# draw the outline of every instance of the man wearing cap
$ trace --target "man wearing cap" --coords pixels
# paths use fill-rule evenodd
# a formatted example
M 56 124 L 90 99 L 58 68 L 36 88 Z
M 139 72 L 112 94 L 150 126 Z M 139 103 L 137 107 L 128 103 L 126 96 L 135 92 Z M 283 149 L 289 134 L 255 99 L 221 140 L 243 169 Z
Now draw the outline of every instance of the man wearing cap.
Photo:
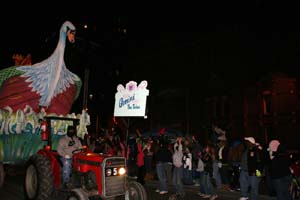
M 241 162 L 240 183 L 241 192 L 241 196 L 240 200 L 248 200 L 246 199 L 256 200 L 258 199 L 259 185 L 261 179 L 262 167 L 263 169 L 261 162 L 259 152 L 260 149 L 261 151 L 261 146 L 257 143 L 256 143 L 254 138 L 252 137 L 245 137 L 246 147 L 242 155 Z M 250 194 L 248 194 L 248 189 L 250 185 Z

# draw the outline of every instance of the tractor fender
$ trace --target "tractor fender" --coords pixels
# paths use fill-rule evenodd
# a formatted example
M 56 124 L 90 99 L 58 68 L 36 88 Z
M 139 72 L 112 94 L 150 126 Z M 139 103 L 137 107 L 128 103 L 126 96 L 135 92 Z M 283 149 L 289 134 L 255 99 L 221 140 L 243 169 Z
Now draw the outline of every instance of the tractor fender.
M 53 177 L 53 182 L 55 189 L 59 189 L 61 186 L 62 174 L 61 169 L 62 171 L 62 164 L 59 158 L 60 158 L 56 151 L 50 151 L 43 149 L 42 149 L 37 152 L 37 154 L 38 154 L 48 158 L 51 164 L 51 169 Z

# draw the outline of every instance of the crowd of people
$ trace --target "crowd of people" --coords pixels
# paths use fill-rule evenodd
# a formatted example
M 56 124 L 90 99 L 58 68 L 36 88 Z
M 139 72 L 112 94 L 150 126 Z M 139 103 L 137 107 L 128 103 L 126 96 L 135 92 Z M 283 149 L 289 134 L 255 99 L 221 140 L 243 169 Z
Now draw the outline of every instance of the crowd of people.
M 245 199 L 257 200 L 260 190 L 262 180 L 268 180 L 267 184 L 270 193 L 275 194 L 278 200 L 291 200 L 290 185 L 292 181 L 292 172 L 291 164 L 285 145 L 278 140 L 272 140 L 269 144 L 264 147 L 255 141 L 255 137 L 246 137 L 239 140 L 227 140 L 225 133 L 212 135 L 208 141 L 201 141 L 197 135 L 184 136 L 178 136 L 175 140 L 171 140 L 163 132 L 154 137 L 150 137 L 144 138 L 140 132 L 137 132 L 136 137 L 130 141 L 126 150 L 125 140 L 119 135 L 107 134 L 96 141 L 91 139 L 90 146 L 94 152 L 108 153 L 113 155 L 122 156 L 126 155 L 127 161 L 128 172 L 130 176 L 136 176 L 138 182 L 145 185 L 145 180 L 153 179 L 157 179 L 158 183 L 156 191 L 161 195 L 169 193 L 168 185 L 173 184 L 175 190 L 174 197 L 185 197 L 184 185 L 194 185 L 199 186 L 198 196 L 213 200 L 218 198 L 219 190 L 240 191 L 240 200 L 247 200 Z

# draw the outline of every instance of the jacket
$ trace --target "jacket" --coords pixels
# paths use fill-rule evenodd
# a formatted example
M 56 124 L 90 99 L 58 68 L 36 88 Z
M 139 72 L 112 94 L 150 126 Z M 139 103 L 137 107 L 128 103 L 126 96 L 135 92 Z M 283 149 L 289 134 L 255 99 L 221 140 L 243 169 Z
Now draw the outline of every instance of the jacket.
M 66 135 L 61 138 L 60 139 L 58 144 L 57 151 L 60 156 L 66 158 L 64 157 L 69 156 L 69 158 L 71 158 L 74 150 L 81 149 L 82 147 L 80 140 L 76 136 L 72 137 L 72 138 Z

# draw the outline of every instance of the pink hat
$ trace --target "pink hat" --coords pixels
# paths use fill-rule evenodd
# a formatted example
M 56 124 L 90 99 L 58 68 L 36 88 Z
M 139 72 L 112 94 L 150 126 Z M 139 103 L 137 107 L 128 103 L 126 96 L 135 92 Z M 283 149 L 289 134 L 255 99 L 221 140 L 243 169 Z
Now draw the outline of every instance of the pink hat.
M 281 143 L 277 140 L 272 140 L 269 144 L 269 145 L 268 151 L 276 152 L 278 148 L 278 147 L 280 144 Z

